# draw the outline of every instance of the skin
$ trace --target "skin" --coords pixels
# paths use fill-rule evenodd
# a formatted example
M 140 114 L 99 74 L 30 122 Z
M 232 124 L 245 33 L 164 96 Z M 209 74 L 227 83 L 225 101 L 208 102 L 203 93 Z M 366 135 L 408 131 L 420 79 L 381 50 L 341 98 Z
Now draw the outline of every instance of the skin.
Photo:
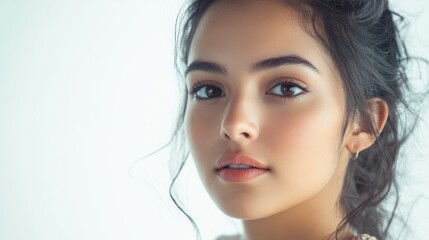
M 338 203 L 350 154 L 365 149 L 373 144 L 375 139 L 369 132 L 368 126 L 363 126 L 358 118 L 349 122 L 343 139 L 341 131 L 345 115 L 345 95 L 341 87 L 341 80 L 333 62 L 320 43 L 305 30 L 303 20 L 290 8 L 281 2 L 247 0 L 245 4 L 240 4 L 241 0 L 217 1 L 207 10 L 198 27 L 191 45 L 188 64 L 197 60 L 212 62 L 223 66 L 226 73 L 216 73 L 198 69 L 186 74 L 186 83 L 189 90 L 199 81 L 210 85 L 201 86 L 196 94 L 204 98 L 211 96 L 209 100 L 196 102 L 193 96 L 189 96 L 185 116 L 185 133 L 200 177 L 207 191 L 220 210 L 231 217 L 242 219 L 244 230 L 244 238 L 249 240 L 324 239 L 335 230 L 344 215 Z M 243 183 L 228 183 L 216 176 L 214 169 L 216 161 L 226 152 L 242 152 L 269 166 L 271 170 L 267 173 Z M 302 64 L 291 64 L 259 71 L 251 71 L 251 67 L 262 60 L 286 55 L 298 56 L 309 61 L 317 70 Z M 369 106 L 377 131 L 381 131 L 387 119 L 388 107 L 382 99 L 370 99 Z M 294 82 L 288 93 L 296 98 L 283 98 L 281 79 Z M 340 239 L 351 239 L 354 235 L 349 227 L 339 235 Z

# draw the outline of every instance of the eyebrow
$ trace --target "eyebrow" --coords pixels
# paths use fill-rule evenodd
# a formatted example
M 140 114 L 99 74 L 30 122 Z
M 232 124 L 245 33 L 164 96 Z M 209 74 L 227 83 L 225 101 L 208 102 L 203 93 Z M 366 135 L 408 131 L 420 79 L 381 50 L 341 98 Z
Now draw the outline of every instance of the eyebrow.
M 266 70 L 283 66 L 288 65 L 302 65 L 309 68 L 315 72 L 320 73 L 320 71 L 309 61 L 303 58 L 296 55 L 286 55 L 288 56 L 283 56 L 266 59 L 259 62 L 255 64 L 251 67 L 251 72 Z M 219 74 L 226 75 L 228 74 L 226 68 L 216 63 L 207 61 L 199 60 L 195 60 L 188 66 L 185 72 L 186 77 L 190 72 L 195 71 L 202 71 L 214 73 Z

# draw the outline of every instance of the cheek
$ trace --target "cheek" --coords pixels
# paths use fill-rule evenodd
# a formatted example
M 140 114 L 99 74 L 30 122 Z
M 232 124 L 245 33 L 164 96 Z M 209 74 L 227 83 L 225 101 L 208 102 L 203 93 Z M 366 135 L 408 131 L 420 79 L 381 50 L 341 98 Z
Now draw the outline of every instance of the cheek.
M 198 105 L 193 106 L 188 104 L 188 108 L 185 114 L 185 119 L 184 119 L 186 139 L 188 140 L 189 144 L 189 148 L 200 174 L 204 173 L 207 169 L 213 167 L 209 164 L 216 155 L 214 147 L 216 143 L 216 138 L 212 136 L 220 135 L 217 131 L 215 126 L 218 124 L 218 120 L 215 115 L 210 113 L 210 111 L 206 111 Z
M 286 189 L 300 188 L 303 189 L 319 188 L 322 184 L 327 182 L 335 169 L 338 151 L 338 141 L 341 133 L 342 113 L 336 102 L 312 101 L 295 109 L 286 111 L 277 111 L 272 113 L 267 117 L 266 122 L 267 135 L 264 137 L 271 151 L 271 157 L 274 169 L 277 171 L 276 177 L 282 178 L 281 182 L 287 185 Z M 303 176 L 304 176 L 307 181 L 303 181 Z

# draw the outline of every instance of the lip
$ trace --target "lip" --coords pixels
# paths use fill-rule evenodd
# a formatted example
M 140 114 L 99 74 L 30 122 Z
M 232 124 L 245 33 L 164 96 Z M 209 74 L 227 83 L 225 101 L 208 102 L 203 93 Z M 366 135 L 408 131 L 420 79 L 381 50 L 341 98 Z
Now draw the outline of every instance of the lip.
M 270 171 L 266 169 L 254 168 L 238 169 L 236 168 L 225 168 L 221 169 L 216 172 L 217 176 L 221 178 L 224 182 L 234 183 L 238 183 L 245 182 L 264 174 Z
M 265 170 L 270 170 L 268 166 L 264 163 L 260 162 L 253 158 L 245 154 L 240 152 L 234 153 L 231 152 L 224 155 L 220 158 L 218 160 L 216 163 L 216 171 L 219 171 L 223 169 L 227 166 L 231 164 L 237 164 L 248 165 L 254 168 Z

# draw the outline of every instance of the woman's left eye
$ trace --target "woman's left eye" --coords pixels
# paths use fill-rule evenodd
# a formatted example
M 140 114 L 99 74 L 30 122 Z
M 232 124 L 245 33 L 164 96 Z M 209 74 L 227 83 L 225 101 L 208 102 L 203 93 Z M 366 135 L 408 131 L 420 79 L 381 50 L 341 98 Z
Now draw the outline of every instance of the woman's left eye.
M 285 81 L 278 84 L 267 93 L 271 93 L 271 91 L 274 95 L 278 95 L 281 97 L 290 98 L 294 98 L 300 95 L 307 91 L 306 90 L 304 87 L 298 85 L 298 84 L 291 82 Z

